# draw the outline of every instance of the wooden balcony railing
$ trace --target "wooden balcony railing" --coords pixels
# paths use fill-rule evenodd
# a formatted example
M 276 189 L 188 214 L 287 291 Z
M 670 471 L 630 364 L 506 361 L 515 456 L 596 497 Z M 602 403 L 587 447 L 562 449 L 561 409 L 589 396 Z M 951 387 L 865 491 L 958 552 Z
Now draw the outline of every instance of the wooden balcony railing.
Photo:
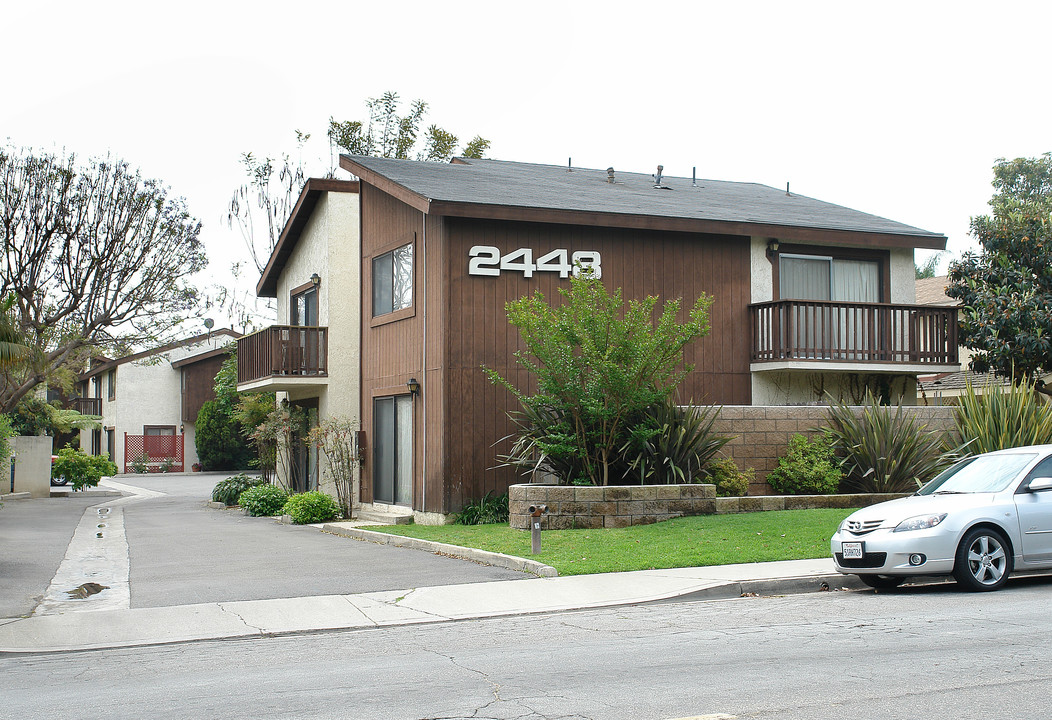
M 283 325 L 273 326 L 241 338 L 237 341 L 238 365 L 238 383 L 246 383 L 267 378 L 291 376 L 306 377 L 314 376 L 321 377 L 327 376 L 327 328 Z
M 76 397 L 68 400 L 67 404 L 67 408 L 78 412 L 85 415 L 101 415 L 101 398 L 96 398 Z
M 953 307 L 785 300 L 749 305 L 752 343 L 751 361 L 756 363 L 794 360 L 870 363 L 930 364 L 954 365 L 958 363 L 957 309 Z

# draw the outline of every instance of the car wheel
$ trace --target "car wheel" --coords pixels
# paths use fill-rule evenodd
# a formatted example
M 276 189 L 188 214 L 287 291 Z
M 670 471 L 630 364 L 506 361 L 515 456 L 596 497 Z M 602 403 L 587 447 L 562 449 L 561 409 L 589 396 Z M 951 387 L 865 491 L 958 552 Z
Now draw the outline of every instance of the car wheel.
M 953 574 L 957 582 L 964 588 L 974 591 L 988 591 L 997 590 L 1005 584 L 1011 571 L 1011 560 L 1008 543 L 1002 532 L 989 528 L 977 528 L 968 532 L 962 540 L 957 550 Z
M 863 583 L 872 588 L 879 589 L 890 589 L 895 588 L 902 584 L 907 578 L 904 576 L 898 576 L 867 574 L 861 574 L 857 576 Z
M 57 477 L 53 477 L 51 480 L 51 486 L 65 486 L 68 482 L 66 476 L 61 476 Z

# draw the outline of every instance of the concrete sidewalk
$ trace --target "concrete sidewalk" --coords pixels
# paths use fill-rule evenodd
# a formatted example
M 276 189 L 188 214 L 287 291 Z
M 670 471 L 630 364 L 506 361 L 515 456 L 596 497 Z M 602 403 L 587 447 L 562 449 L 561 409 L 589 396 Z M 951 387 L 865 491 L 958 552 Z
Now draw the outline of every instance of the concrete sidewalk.
M 782 594 L 861 587 L 857 580 L 833 572 L 831 558 L 754 564 L 656 570 L 464 584 L 349 595 L 335 595 L 66 613 L 0 620 L 0 653 L 36 653 L 123 647 L 230 638 L 259 637 L 324 630 L 368 628 L 645 603 L 669 599 L 713 599 L 738 597 L 745 593 Z

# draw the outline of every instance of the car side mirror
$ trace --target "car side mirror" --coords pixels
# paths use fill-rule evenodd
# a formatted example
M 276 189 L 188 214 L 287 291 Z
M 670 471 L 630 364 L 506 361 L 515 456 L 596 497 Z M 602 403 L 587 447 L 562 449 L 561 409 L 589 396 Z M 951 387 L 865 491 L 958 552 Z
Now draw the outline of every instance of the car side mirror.
M 1026 489 L 1030 492 L 1038 492 L 1052 490 L 1052 477 L 1039 477 L 1032 479 L 1028 484 Z

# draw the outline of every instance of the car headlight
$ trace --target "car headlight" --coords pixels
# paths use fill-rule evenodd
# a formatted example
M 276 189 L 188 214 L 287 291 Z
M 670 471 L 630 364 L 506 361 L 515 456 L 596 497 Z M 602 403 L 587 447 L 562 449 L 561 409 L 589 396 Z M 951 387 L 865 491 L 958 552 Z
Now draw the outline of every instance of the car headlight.
M 912 517 L 902 521 L 894 528 L 893 532 L 901 532 L 928 529 L 935 527 L 943 521 L 947 515 L 946 513 L 935 515 L 928 515 Z

